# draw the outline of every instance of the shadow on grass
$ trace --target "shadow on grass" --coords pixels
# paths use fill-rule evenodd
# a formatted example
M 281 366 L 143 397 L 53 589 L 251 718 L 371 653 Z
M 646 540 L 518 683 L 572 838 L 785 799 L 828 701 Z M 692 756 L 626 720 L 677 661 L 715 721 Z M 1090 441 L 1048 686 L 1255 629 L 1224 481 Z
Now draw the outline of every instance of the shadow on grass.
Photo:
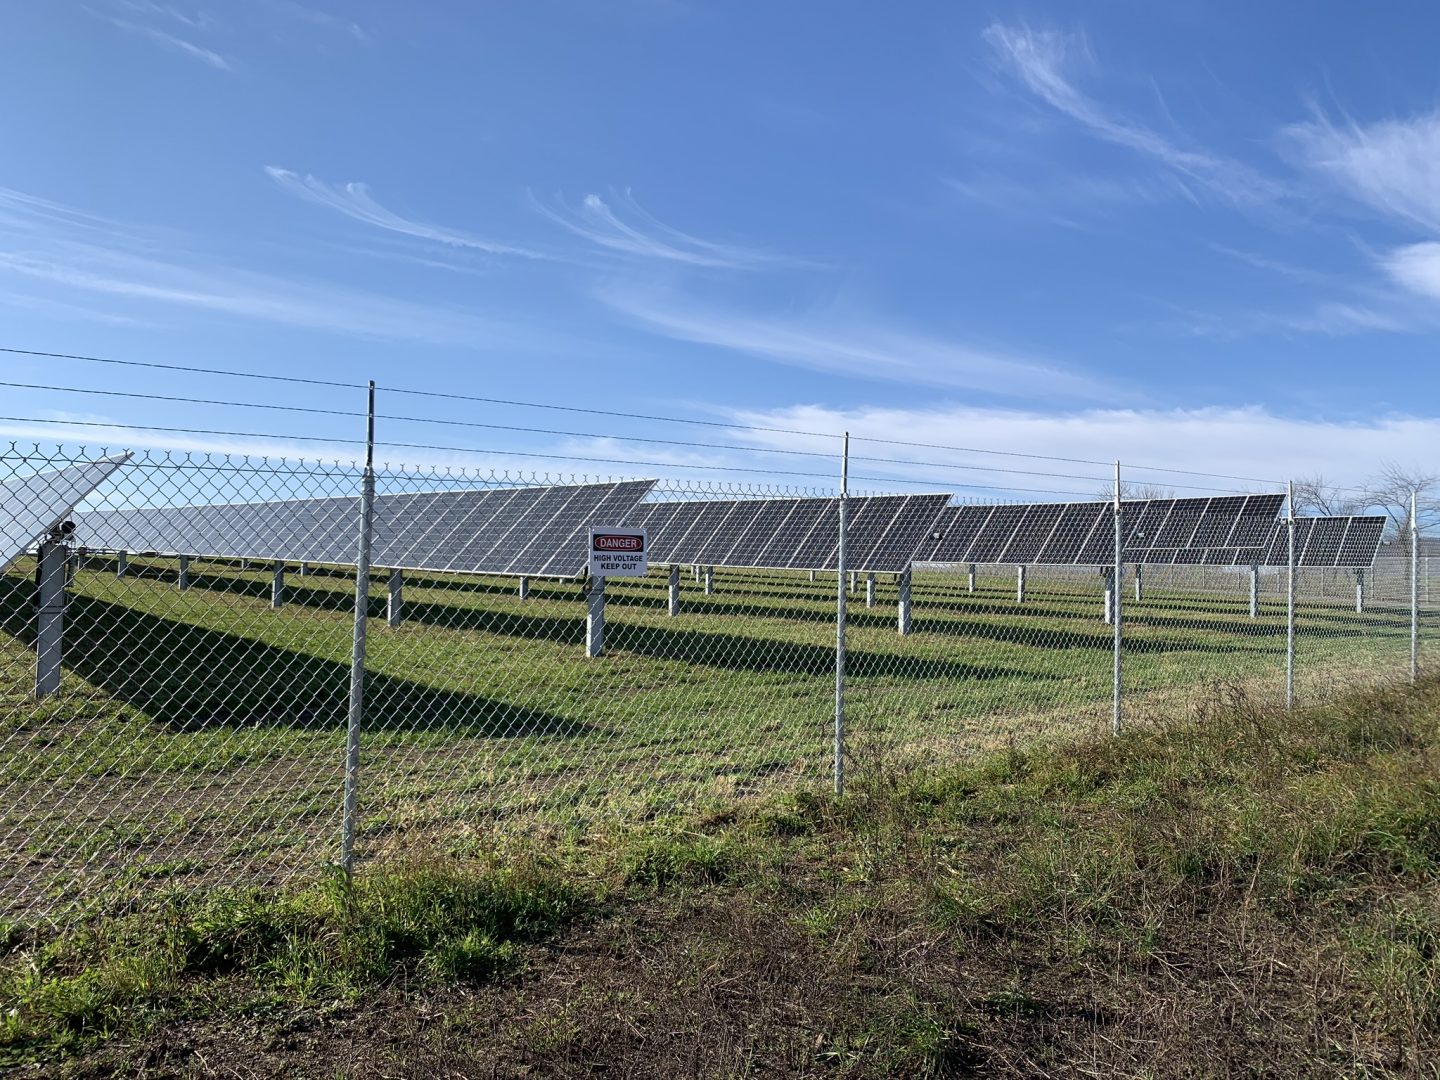
M 105 600 L 74 594 L 66 612 L 65 668 L 156 722 L 179 732 L 234 727 L 321 730 L 346 726 L 350 686 L 349 664 L 150 614 Z M 594 733 L 598 729 L 586 723 L 455 690 L 433 687 L 371 670 L 366 675 L 365 731 L 434 731 L 487 736 L 571 736 Z M 27 583 L 10 575 L 0 580 L 0 628 L 28 641 L 33 639 L 32 590 Z

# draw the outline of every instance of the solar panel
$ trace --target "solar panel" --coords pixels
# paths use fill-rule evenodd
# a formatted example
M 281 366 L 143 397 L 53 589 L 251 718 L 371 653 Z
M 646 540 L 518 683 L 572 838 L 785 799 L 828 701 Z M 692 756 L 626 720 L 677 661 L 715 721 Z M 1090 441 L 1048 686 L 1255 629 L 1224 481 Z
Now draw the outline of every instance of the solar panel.
M 682 536 L 672 530 L 650 534 L 651 561 L 659 564 L 675 563 L 747 568 L 833 570 L 837 566 L 839 526 L 838 499 L 789 498 L 709 502 L 679 502 L 670 519 L 693 521 Z M 931 532 L 950 495 L 853 496 L 847 504 L 847 568 L 862 572 L 902 572 L 912 563 L 916 545 Z M 644 508 L 628 521 L 639 525 L 642 515 L 655 513 Z
M 1295 558 L 1297 567 L 1365 568 L 1372 566 L 1378 554 L 1387 522 L 1384 516 L 1343 516 L 1339 517 L 1298 517 L 1295 522 Z M 1259 564 L 1274 567 L 1289 566 L 1288 522 L 1281 521 L 1271 526 L 1272 532 Z M 1247 565 L 1255 561 L 1253 553 L 1240 551 L 1235 560 L 1235 565 Z
M 1372 566 L 1376 558 L 1385 529 L 1386 518 L 1378 517 L 1352 517 L 1346 534 L 1341 544 L 1336 560 L 1336 566 L 1358 568 Z
M 1114 559 L 1113 502 L 1089 502 L 949 507 L 937 520 L 938 537 L 924 536 L 914 549 L 916 562 L 1077 565 L 1106 565 Z M 1262 551 L 1269 542 L 1284 494 L 1185 499 L 1133 500 L 1123 502 L 1122 537 L 1127 562 L 1230 565 L 1245 550 Z
M 803 544 L 827 517 L 828 512 L 834 504 L 832 500 L 812 499 L 802 499 L 788 518 L 781 529 L 774 534 L 757 555 L 757 566 L 788 567 L 797 556 Z
M 978 533 L 964 561 L 978 563 L 992 563 L 998 561 L 1019 524 L 1027 507 L 1022 505 L 999 505 L 994 507 L 989 517 Z
M 613 524 L 628 517 L 653 486 L 654 480 L 602 484 L 383 494 L 375 496 L 371 556 L 374 566 L 400 569 L 570 578 L 583 574 L 587 565 L 585 534 L 591 524 Z M 359 498 L 354 495 L 328 498 L 97 511 L 76 515 L 76 543 L 103 550 L 353 565 L 358 553 Z
M 1072 564 L 1078 562 L 1080 553 L 1087 545 L 1098 526 L 1106 506 L 1100 503 L 1067 504 L 1051 537 L 1037 554 L 1034 561 L 1039 564 Z
M 964 561 L 976 537 L 996 508 L 990 505 L 963 505 L 948 508 L 936 522 L 934 532 L 940 535 L 926 538 L 917 550 L 916 562 L 952 563 Z
M 132 455 L 126 453 L 90 462 L 84 462 L 19 478 L 10 478 L 0 484 L 0 572 L 6 570 L 16 558 L 46 536 L 53 528 L 70 517 L 73 510 Z
M 1052 536 L 1064 514 L 1065 508 L 1064 504 L 1036 504 L 1027 508 L 1008 545 L 998 561 L 1006 563 L 1033 563 Z

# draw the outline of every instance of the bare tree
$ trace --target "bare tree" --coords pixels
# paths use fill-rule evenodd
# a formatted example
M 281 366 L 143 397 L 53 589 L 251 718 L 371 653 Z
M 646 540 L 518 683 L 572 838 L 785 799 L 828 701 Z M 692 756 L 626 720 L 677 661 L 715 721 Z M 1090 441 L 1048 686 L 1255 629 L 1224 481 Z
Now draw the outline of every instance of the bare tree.
M 1325 516 L 1347 516 L 1363 513 L 1369 504 L 1367 494 L 1359 489 L 1349 488 L 1327 480 L 1322 474 L 1297 478 L 1293 483 L 1295 509 L 1298 514 Z
M 1424 532 L 1427 519 L 1432 522 L 1440 511 L 1440 474 L 1425 471 L 1416 467 L 1405 467 L 1393 462 L 1384 462 L 1376 477 L 1367 483 L 1365 496 L 1369 507 L 1384 511 L 1395 535 L 1402 540 L 1408 539 L 1411 499 L 1415 494 L 1420 520 L 1420 532 Z
M 1130 501 L 1172 499 L 1177 497 L 1175 491 L 1155 484 L 1146 484 L 1127 482 L 1122 479 L 1121 486 L 1121 500 Z M 1114 487 L 1112 482 L 1099 489 L 1098 496 L 1101 500 L 1108 501 L 1114 499 Z

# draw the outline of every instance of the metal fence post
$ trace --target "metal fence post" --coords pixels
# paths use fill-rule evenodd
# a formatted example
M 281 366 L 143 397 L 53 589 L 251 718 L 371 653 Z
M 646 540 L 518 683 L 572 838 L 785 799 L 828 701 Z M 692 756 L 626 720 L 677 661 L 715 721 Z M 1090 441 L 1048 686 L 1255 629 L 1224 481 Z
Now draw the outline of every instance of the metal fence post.
M 1287 484 L 1288 517 L 1287 522 L 1288 543 L 1287 566 L 1287 632 L 1286 655 L 1286 710 L 1293 709 L 1295 701 L 1296 639 L 1296 522 L 1293 481 Z
M 846 540 L 847 526 L 849 433 L 845 432 L 843 440 L 838 515 L 837 580 L 837 602 L 833 763 L 834 790 L 837 796 L 844 793 L 844 764 L 845 742 L 844 700 L 846 655 L 846 614 L 847 592 Z
M 57 539 L 44 539 L 38 547 L 36 607 L 36 661 L 34 693 L 38 700 L 59 692 L 61 686 L 66 595 L 66 570 L 70 555 L 64 543 Z
M 1418 492 L 1412 490 L 1410 515 L 1411 551 L 1411 630 L 1410 667 L 1412 684 L 1418 682 L 1419 672 L 1419 536 L 1418 513 Z
M 1117 734 L 1122 730 L 1122 686 L 1123 598 L 1120 586 L 1124 575 L 1124 563 L 1121 488 L 1121 466 L 1118 459 L 1115 464 L 1114 511 L 1114 567 L 1112 572 L 1111 611 L 1113 618 L 1113 690 L 1112 723 L 1113 731 Z
M 352 879 L 356 823 L 360 739 L 363 712 L 371 546 L 375 489 L 374 458 L 375 424 L 375 383 L 371 380 L 368 389 L 366 458 L 362 477 L 349 704 L 347 730 L 342 829 L 341 871 L 347 883 Z

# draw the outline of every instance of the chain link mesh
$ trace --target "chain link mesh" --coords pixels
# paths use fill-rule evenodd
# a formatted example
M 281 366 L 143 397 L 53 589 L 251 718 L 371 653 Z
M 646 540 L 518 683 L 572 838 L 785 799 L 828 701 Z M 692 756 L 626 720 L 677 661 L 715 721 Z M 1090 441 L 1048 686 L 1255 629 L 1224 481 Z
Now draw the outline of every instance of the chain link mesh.
M 853 775 L 918 766 L 1053 733 L 1107 728 L 1113 717 L 1114 616 L 1121 616 L 1125 722 L 1154 724 L 1225 687 L 1276 702 L 1286 693 L 1286 567 L 1128 566 L 1113 589 L 1113 545 L 1091 537 L 1092 566 L 920 564 L 901 574 L 654 564 L 646 577 L 605 581 L 601 655 L 586 655 L 596 597 L 584 580 L 371 567 L 355 852 L 362 863 L 422 847 L 458 854 L 486 851 L 513 835 L 589 829 L 598 821 L 679 814 L 764 791 L 831 784 L 838 589 L 846 588 L 846 746 Z M 250 503 L 294 506 L 297 532 L 316 527 L 300 500 L 358 500 L 362 471 L 355 466 L 140 450 L 84 500 L 73 537 L 0 536 L 19 552 L 0 577 L 0 884 L 7 918 L 57 918 L 143 904 L 157 889 L 241 884 L 272 885 L 325 873 L 339 861 L 356 585 L 355 563 L 275 563 L 243 550 L 179 551 L 183 543 L 87 544 L 86 515 L 105 510 L 226 505 L 241 522 Z M 1296 691 L 1301 702 L 1351 687 L 1410 677 L 1411 561 L 1392 545 L 1371 569 L 1296 571 Z M 40 558 L 58 548 L 64 560 L 63 654 L 58 692 L 37 696 Z M 380 496 L 579 482 L 571 478 L 385 468 L 375 478 Z M 647 501 L 801 498 L 834 492 L 661 481 Z M 98 458 L 90 451 L 22 452 L 0 453 L 0 485 Z M 1439 614 L 1426 558 L 1417 577 L 1422 666 L 1433 661 Z

